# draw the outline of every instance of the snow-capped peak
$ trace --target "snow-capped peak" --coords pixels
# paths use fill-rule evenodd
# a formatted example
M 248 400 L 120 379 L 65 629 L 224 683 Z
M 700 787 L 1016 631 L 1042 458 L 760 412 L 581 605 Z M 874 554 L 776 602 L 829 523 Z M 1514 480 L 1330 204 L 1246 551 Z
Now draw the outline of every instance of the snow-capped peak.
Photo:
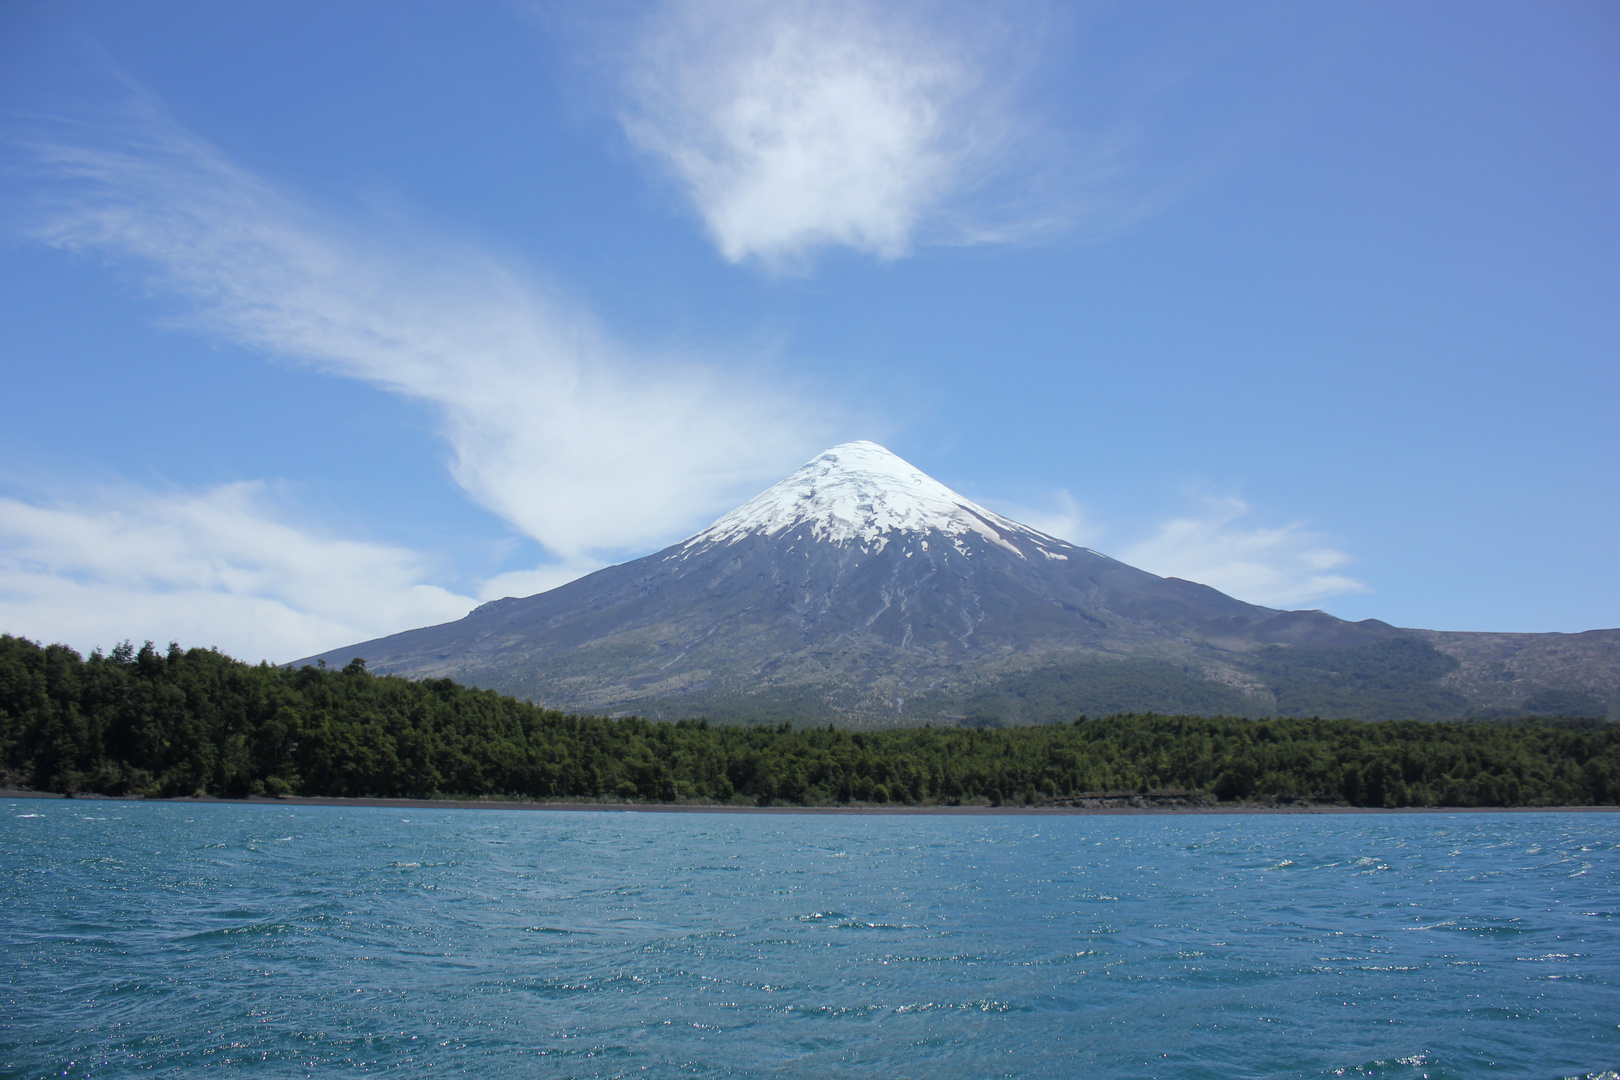
M 686 542 L 686 549 L 698 544 L 735 542 L 749 535 L 773 536 L 801 526 L 805 539 L 838 543 L 858 542 L 864 547 L 882 550 L 893 533 L 924 533 L 934 529 L 953 537 L 973 532 L 1023 557 L 1005 537 L 1015 533 L 1067 547 L 980 506 L 954 492 L 877 443 L 856 440 L 826 450 L 779 483 L 735 509 Z

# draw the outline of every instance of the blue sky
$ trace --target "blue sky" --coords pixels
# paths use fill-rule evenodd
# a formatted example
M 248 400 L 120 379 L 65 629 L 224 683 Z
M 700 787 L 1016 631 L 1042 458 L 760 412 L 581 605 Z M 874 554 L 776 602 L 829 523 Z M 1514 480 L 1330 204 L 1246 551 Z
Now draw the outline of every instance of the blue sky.
M 725 3 L 11 2 L 0 22 L 0 630 L 87 648 L 152 637 L 281 660 L 460 615 L 482 599 L 530 593 L 681 539 L 835 441 L 870 437 L 986 505 L 1158 573 L 1189 577 L 1258 603 L 1448 630 L 1574 631 L 1620 625 L 1620 423 L 1620 10 L 1608 3 L 1118 4 Z

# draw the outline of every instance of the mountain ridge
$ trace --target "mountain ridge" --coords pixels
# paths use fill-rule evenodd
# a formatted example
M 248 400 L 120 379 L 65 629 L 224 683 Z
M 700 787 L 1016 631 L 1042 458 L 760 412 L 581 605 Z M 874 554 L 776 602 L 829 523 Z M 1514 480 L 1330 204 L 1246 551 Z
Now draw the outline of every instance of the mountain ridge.
M 1057 719 L 1134 696 L 1154 711 L 1187 711 L 1188 702 L 1235 714 L 1272 715 L 1294 701 L 1375 708 L 1393 719 L 1401 685 L 1427 716 L 1505 707 L 1503 687 L 1487 683 L 1506 644 L 1401 629 L 1375 619 L 1349 623 L 1320 611 L 1286 611 L 1250 604 L 1195 582 L 1160 577 L 993 513 L 951 490 L 873 442 L 835 446 L 693 536 L 651 555 L 601 570 L 536 596 L 491 601 L 454 622 L 412 630 L 311 657 L 338 664 L 363 656 L 375 671 L 450 678 L 574 711 L 670 716 L 727 713 L 868 724 L 958 719 L 996 708 L 1021 720 Z M 1596 676 L 1544 687 L 1532 671 L 1515 674 L 1521 691 L 1570 693 L 1607 711 L 1620 703 L 1620 641 L 1599 640 L 1573 667 L 1607 666 Z M 1337 671 L 1335 657 L 1360 673 L 1352 678 Z M 1067 697 L 1052 691 L 1053 682 L 1071 686 Z M 1049 703 L 1032 713 L 1031 695 Z

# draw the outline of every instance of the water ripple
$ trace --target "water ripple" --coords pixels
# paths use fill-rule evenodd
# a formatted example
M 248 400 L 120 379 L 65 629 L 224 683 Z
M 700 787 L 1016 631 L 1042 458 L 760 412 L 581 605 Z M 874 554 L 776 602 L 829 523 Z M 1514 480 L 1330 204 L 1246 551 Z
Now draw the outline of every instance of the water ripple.
M 497 812 L 120 803 L 81 807 L 15 802 L 0 811 L 0 944 L 5 964 L 0 1077 L 176 1075 L 218 1066 L 280 1077 L 335 1070 L 491 1077 L 1140 1077 L 1214 1078 L 1499 1076 L 1619 1080 L 1620 952 L 1620 816 L 1569 814 L 1056 818 L 790 817 Z

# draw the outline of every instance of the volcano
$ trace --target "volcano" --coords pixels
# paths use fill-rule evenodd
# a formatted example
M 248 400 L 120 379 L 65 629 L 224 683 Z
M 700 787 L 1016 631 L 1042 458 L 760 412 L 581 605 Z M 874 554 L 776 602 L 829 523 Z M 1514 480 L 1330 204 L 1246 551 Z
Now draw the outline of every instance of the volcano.
M 1588 635 L 1498 635 L 1494 652 L 1469 636 L 1405 630 L 1375 620 L 1348 622 L 1319 611 L 1285 611 L 1249 604 L 1197 583 L 1152 574 L 1003 517 L 958 494 L 874 442 L 852 442 L 833 447 L 692 537 L 646 557 L 601 570 L 533 597 L 494 600 L 455 622 L 409 631 L 309 658 L 339 665 L 363 657 L 373 672 L 454 679 L 575 712 L 874 724 L 1043 721 L 1113 711 L 1440 717 L 1480 711 L 1481 694 L 1469 692 L 1469 668 L 1518 658 L 1537 670 L 1535 640 Z M 1572 644 L 1582 677 L 1520 682 L 1523 693 L 1560 694 L 1585 715 L 1605 715 L 1613 703 L 1620 631 L 1595 631 L 1602 637 Z

